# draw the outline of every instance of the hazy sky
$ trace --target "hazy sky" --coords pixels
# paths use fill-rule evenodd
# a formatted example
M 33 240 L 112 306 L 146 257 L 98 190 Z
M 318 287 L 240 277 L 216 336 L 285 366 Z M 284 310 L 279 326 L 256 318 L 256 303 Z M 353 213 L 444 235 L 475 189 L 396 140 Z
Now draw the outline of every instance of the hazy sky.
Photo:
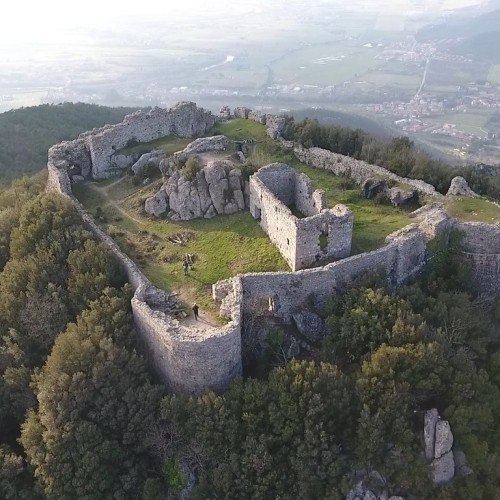
M 108 24 L 119 24 L 125 18 L 130 22 L 136 22 L 140 25 L 144 24 L 146 19 L 157 21 L 163 19 L 173 20 L 179 18 L 214 17 L 222 13 L 234 13 L 236 20 L 239 13 L 254 10 L 263 14 L 268 6 L 277 7 L 282 5 L 285 13 L 288 5 L 302 5 L 306 8 L 313 3 L 333 3 L 366 9 L 373 9 L 378 4 L 381 8 L 410 9 L 426 7 L 435 10 L 458 7 L 481 3 L 481 0 L 389 0 L 351 0 L 347 4 L 341 0 L 172 0 L 86 0 L 82 2 L 71 2 L 67 0 L 9 0 L 2 5 L 2 22 L 0 28 L 0 42 L 2 50 L 21 42 L 31 43 L 35 41 L 59 42 L 67 36 L 73 36 L 75 32 L 92 26 L 100 28 Z
M 200 13 L 216 16 L 221 13 L 248 11 L 254 8 L 260 11 L 268 6 L 278 7 L 281 3 L 286 11 L 286 6 L 303 4 L 306 8 L 313 3 L 336 3 L 346 6 L 371 9 L 378 4 L 381 8 L 408 9 L 423 8 L 443 9 L 481 3 L 481 0 L 390 0 L 351 0 L 347 3 L 341 0 L 254 0 L 90 0 L 79 2 L 71 2 L 67 0 L 8 0 L 2 7 L 2 20 L 0 28 L 0 42 L 34 39 L 45 40 L 59 39 L 62 32 L 69 32 L 80 27 L 95 26 L 99 27 L 111 20 L 117 21 L 120 17 L 144 22 L 144 18 L 155 19 L 168 19 L 196 17 Z

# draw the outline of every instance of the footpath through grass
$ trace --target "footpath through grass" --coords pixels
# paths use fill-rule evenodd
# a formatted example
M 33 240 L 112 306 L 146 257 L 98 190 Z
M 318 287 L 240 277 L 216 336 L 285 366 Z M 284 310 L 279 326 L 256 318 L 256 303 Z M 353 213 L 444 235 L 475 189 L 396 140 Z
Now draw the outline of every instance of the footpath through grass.
M 155 220 L 145 216 L 142 209 L 145 198 L 152 195 L 157 188 L 150 186 L 143 188 L 134 187 L 129 178 L 125 179 L 105 196 L 91 185 L 75 185 L 75 195 L 103 228 L 112 236 L 124 252 L 132 258 L 155 285 L 170 292 L 178 292 L 185 302 L 197 301 L 203 309 L 216 314 L 216 309 L 211 297 L 211 285 L 217 281 L 231 277 L 239 273 L 271 271 L 288 271 L 289 267 L 249 212 L 242 212 L 229 216 L 220 216 L 210 219 L 197 219 L 190 221 L 178 222 L 161 219 Z M 187 253 L 192 254 L 195 260 L 189 276 L 185 277 L 182 265 L 183 256 Z M 176 245 L 169 238 L 185 240 L 185 245 Z
M 274 271 L 288 271 L 289 267 L 267 236 L 248 212 L 241 212 L 234 215 L 180 222 L 146 217 L 143 209 L 145 199 L 157 192 L 161 184 L 159 178 L 145 186 L 133 186 L 132 177 L 124 175 L 122 179 L 116 178 L 95 183 L 75 186 L 75 195 L 102 226 L 117 242 L 125 253 L 134 260 L 153 283 L 169 292 L 178 292 L 186 302 L 196 300 L 204 310 L 216 311 L 211 296 L 211 284 L 239 273 Z M 312 168 L 300 163 L 277 143 L 267 136 L 265 127 L 251 120 L 235 120 L 218 124 L 210 131 L 210 135 L 223 134 L 234 140 L 252 139 L 248 163 L 242 167 L 248 174 L 273 161 L 287 163 L 310 177 L 316 189 L 325 189 L 330 208 L 344 202 L 354 213 L 354 227 L 352 249 L 353 254 L 374 250 L 383 244 L 386 236 L 411 222 L 407 211 L 387 205 L 380 205 L 361 197 L 359 188 L 349 179 L 337 177 L 328 172 Z M 171 153 L 184 148 L 191 139 L 165 138 L 135 146 L 126 151 L 145 152 L 158 147 L 166 148 Z M 188 277 L 183 276 L 182 260 L 186 252 L 195 256 L 194 265 Z M 185 244 L 179 245 L 170 240 L 181 239 Z

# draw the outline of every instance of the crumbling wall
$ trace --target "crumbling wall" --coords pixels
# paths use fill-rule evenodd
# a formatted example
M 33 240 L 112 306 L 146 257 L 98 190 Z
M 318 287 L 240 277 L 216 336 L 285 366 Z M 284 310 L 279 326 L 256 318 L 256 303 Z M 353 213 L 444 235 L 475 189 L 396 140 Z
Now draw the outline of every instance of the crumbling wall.
M 250 180 L 250 211 L 253 217 L 259 220 L 262 228 L 267 234 L 272 242 L 278 249 L 292 270 L 296 269 L 296 250 L 297 218 L 293 215 L 291 211 L 267 186 L 262 180 L 254 175 Z M 291 200 L 291 197 L 284 195 L 285 199 Z M 283 182 L 287 184 L 287 179 Z
M 362 185 L 367 179 L 376 178 L 383 178 L 392 180 L 398 183 L 408 185 L 423 194 L 435 197 L 442 197 L 432 185 L 428 184 L 423 181 L 401 177 L 380 166 L 369 164 L 363 161 L 315 147 L 309 148 L 305 148 L 297 146 L 293 148 L 295 156 L 301 161 L 315 168 L 327 170 L 338 176 L 348 177 L 354 180 L 357 184 Z
M 262 168 L 250 178 L 250 211 L 253 217 L 260 220 L 260 225 L 294 271 L 333 258 L 344 258 L 350 255 L 351 248 L 353 221 L 352 213 L 345 205 L 338 205 L 330 210 L 326 209 L 326 199 L 323 191 L 312 191 L 312 184 L 309 178 L 303 174 L 299 174 L 292 168 L 285 164 L 275 163 Z M 289 207 L 294 205 L 306 218 L 297 218 Z
M 421 270 L 426 261 L 426 237 L 416 224 L 390 235 L 385 246 L 375 251 L 350 257 L 322 267 L 294 272 L 244 274 L 231 279 L 238 281 L 242 287 L 243 299 L 241 312 L 254 314 L 266 311 L 271 303 L 273 315 L 291 322 L 291 315 L 312 305 L 317 312 L 324 313 L 329 298 L 333 295 L 344 292 L 358 278 L 369 272 L 380 270 L 385 272 L 390 285 L 397 286 L 404 282 Z M 213 296 L 222 301 L 227 289 L 229 279 L 213 285 Z
M 52 147 L 49 151 L 49 162 L 61 169 L 65 169 L 71 179 L 75 177 L 100 179 L 110 177 L 129 165 L 134 160 L 114 153 L 127 146 L 129 141 L 146 142 L 170 135 L 189 137 L 203 134 L 215 124 L 217 118 L 210 112 L 198 107 L 193 102 L 182 102 L 169 109 L 164 109 L 155 107 L 148 112 L 138 111 L 125 117 L 123 121 L 115 125 L 106 125 L 81 134 L 77 140 L 63 142 Z
M 496 295 L 500 293 L 500 226 L 496 224 L 495 225 L 477 222 L 457 223 L 455 228 L 464 235 L 462 242 L 465 257 L 470 263 L 472 267 L 475 290 L 482 295 L 492 298 Z
M 140 142 L 146 142 L 166 136 L 173 135 L 183 137 L 190 137 L 203 134 L 215 124 L 216 118 L 210 112 L 198 107 L 193 102 L 182 102 L 169 109 L 154 108 L 148 112 L 139 111 L 125 117 L 123 121 L 116 125 L 103 127 L 86 134 L 92 160 L 92 175 L 94 179 L 105 178 L 115 174 L 116 168 L 111 161 L 114 152 L 126 146 L 131 139 Z
M 351 211 L 347 206 L 339 204 L 332 209 L 324 210 L 319 214 L 303 219 L 296 219 L 295 250 L 295 269 L 301 269 L 310 265 L 316 263 L 332 258 L 340 259 L 348 257 L 351 252 L 351 248 L 353 225 L 353 216 Z
M 295 176 L 295 191 L 294 196 L 296 208 L 304 215 L 307 217 L 313 216 L 320 213 L 323 209 L 327 209 L 325 192 L 322 190 L 318 190 L 314 191 L 311 179 L 303 173 L 297 173 Z
M 231 381 L 242 374 L 241 353 L 241 336 L 239 307 L 240 299 L 233 309 L 231 315 L 232 321 L 223 327 L 209 329 L 183 326 L 174 318 L 154 309 L 149 302 L 147 288 L 140 287 L 131 301 L 135 324 L 146 346 L 154 366 L 164 384 L 176 393 L 200 394 L 209 389 L 219 392 L 225 390 Z
M 232 284 L 225 294 L 231 297 L 227 315 L 233 319 L 225 326 L 205 329 L 185 325 L 163 311 L 169 309 L 169 296 L 152 284 L 129 257 L 123 253 L 113 239 L 96 224 L 92 217 L 74 197 L 71 191 L 71 184 L 66 169 L 61 170 L 49 162 L 48 166 L 49 176 L 46 188 L 48 192 L 55 192 L 67 197 L 73 204 L 83 220 L 99 241 L 105 243 L 118 260 L 135 292 L 131 303 L 134 321 L 140 337 L 147 349 L 154 366 L 163 383 L 176 393 L 200 394 L 208 389 L 223 391 L 234 378 L 242 374 L 241 356 L 241 317 L 242 291 L 238 284 Z

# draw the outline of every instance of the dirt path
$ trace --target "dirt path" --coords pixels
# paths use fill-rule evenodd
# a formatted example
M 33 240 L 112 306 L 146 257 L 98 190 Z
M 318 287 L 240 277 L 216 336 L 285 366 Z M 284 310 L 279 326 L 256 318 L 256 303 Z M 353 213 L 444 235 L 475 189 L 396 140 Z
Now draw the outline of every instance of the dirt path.
M 216 322 L 210 314 L 200 309 L 198 320 L 195 320 L 193 313 L 188 305 L 185 310 L 188 315 L 187 317 L 182 319 L 178 318 L 181 325 L 195 328 L 199 330 L 209 330 L 215 328 L 219 328 L 221 325 Z M 91 189 L 105 197 L 107 201 L 104 206 L 111 206 L 115 209 L 122 215 L 127 218 L 142 226 L 146 225 L 145 222 L 131 215 L 120 206 L 119 203 L 112 199 L 108 194 L 108 190 L 123 181 L 127 177 L 121 177 L 121 178 L 106 186 L 100 187 L 93 183 L 89 183 L 88 185 Z M 142 187 L 138 190 L 130 194 L 121 201 L 123 201 L 129 197 L 134 195 L 138 192 L 149 187 L 149 185 Z
M 122 178 L 117 181 L 113 183 L 108 186 L 101 188 L 94 184 L 90 183 L 88 185 L 91 189 L 106 197 L 107 203 L 103 206 L 111 206 L 117 210 L 121 214 L 125 217 L 141 225 L 146 225 L 143 221 L 134 217 L 121 208 L 119 204 L 113 200 L 110 199 L 107 194 L 107 190 L 112 186 L 117 184 L 124 179 Z
M 216 323 L 212 317 L 207 313 L 203 312 L 200 308 L 199 313 L 199 317 L 196 321 L 191 310 L 185 311 L 190 315 L 183 319 L 179 319 L 180 324 L 187 327 L 192 327 L 203 330 L 209 330 L 213 328 L 218 328 L 222 326 Z

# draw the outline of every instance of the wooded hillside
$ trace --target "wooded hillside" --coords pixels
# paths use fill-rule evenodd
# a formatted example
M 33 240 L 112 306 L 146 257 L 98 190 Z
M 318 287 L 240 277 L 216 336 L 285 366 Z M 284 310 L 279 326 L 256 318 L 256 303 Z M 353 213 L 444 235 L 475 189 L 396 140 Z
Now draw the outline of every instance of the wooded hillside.
M 96 127 L 120 122 L 126 114 L 133 112 L 134 108 L 114 108 L 82 103 L 65 103 L 54 105 L 48 104 L 17 109 L 0 114 L 0 182 L 5 184 L 10 182 L 15 178 L 41 170 L 46 166 L 48 149 L 53 145 L 64 140 L 74 139 L 81 133 Z

